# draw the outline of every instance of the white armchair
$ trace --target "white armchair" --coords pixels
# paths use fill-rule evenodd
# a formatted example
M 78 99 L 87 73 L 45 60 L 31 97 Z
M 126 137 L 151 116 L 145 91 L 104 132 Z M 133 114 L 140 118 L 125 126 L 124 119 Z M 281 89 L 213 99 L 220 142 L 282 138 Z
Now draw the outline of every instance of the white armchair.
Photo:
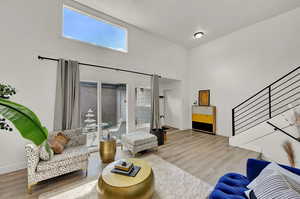
M 88 149 L 86 145 L 86 135 L 81 133 L 80 129 L 76 129 L 72 130 L 67 130 L 63 132 L 67 137 L 71 138 L 65 149 L 62 154 L 56 154 L 52 159 L 48 161 L 44 161 L 40 160 L 39 155 L 39 147 L 32 144 L 25 145 L 25 152 L 27 157 L 27 161 L 28 169 L 27 167 L 28 177 L 28 192 L 31 193 L 33 185 L 37 184 L 38 182 L 58 176 L 78 170 L 87 170 L 88 166 L 88 155 L 89 157 Z M 59 132 L 53 132 L 49 134 L 49 140 Z

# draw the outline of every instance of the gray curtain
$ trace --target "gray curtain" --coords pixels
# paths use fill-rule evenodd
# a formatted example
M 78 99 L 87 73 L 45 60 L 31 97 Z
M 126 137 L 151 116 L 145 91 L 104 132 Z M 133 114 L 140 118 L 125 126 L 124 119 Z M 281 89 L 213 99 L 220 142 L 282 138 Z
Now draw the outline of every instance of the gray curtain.
M 79 66 L 77 61 L 68 60 L 60 59 L 58 63 L 57 73 L 56 94 L 55 106 L 54 123 L 54 130 L 62 130 L 78 128 L 80 127 L 80 85 Z
M 152 100 L 151 109 L 151 115 L 152 113 L 151 122 L 151 129 L 159 129 L 161 128 L 160 119 L 159 102 L 159 76 L 157 75 L 153 75 L 151 81 Z

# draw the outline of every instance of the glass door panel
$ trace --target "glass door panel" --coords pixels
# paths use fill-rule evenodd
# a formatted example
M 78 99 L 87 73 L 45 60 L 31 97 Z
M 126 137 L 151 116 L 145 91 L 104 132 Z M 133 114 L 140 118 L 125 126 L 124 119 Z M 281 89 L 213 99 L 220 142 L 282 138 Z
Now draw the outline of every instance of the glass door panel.
M 102 123 L 104 132 L 108 133 L 113 137 L 117 139 L 119 142 L 123 134 L 126 134 L 127 118 L 127 102 L 126 98 L 127 98 L 126 84 L 113 84 L 103 83 L 101 87 L 101 100 L 102 114 L 101 112 L 102 119 Z
M 151 89 L 143 88 L 136 88 L 135 91 L 136 109 L 135 120 L 136 128 L 148 128 L 150 127 L 151 115 Z
M 98 97 L 99 96 L 98 89 L 98 83 L 96 82 L 82 82 L 84 81 L 80 82 L 80 105 L 81 125 L 82 131 L 87 134 L 87 146 L 92 147 L 97 147 L 99 142 L 98 143 L 99 137 L 99 131 L 98 126 L 99 122 L 98 107 L 99 102 Z

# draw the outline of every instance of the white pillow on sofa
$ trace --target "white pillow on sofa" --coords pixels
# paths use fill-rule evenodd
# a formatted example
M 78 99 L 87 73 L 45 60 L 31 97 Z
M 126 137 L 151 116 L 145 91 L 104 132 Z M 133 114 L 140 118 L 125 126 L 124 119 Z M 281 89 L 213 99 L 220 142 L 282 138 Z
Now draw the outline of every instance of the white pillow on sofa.
M 274 174 L 276 171 L 282 174 L 286 179 L 289 184 L 299 193 L 300 193 L 300 176 L 296 174 L 295 174 L 288 170 L 284 168 L 273 162 L 272 162 L 264 168 L 261 172 L 247 187 L 247 188 L 252 189 L 254 189 L 257 185 L 258 184 L 267 177 Z
M 300 194 L 291 187 L 289 183 L 286 179 L 285 176 L 278 171 L 274 171 L 272 174 L 267 176 L 263 179 L 257 182 L 256 186 L 252 189 L 244 193 L 248 196 L 249 199 L 298 199 L 300 198 Z M 252 192 L 251 194 L 249 193 Z
M 54 153 L 52 149 L 48 146 L 46 146 L 46 142 L 48 141 L 46 141 L 40 146 L 39 151 L 39 156 L 41 160 L 47 161 L 51 160 L 54 155 Z
M 295 174 L 273 162 L 270 163 L 270 164 L 266 166 L 256 178 L 247 186 L 247 188 L 251 189 L 245 192 L 245 193 L 248 198 L 251 198 L 250 193 L 251 191 L 258 195 L 257 198 L 260 199 L 271 197 L 273 193 L 268 192 L 269 190 L 273 191 L 278 192 L 277 197 L 275 197 L 276 195 L 275 193 L 274 198 L 283 198 L 282 194 L 288 198 L 293 198 L 295 194 L 295 193 L 299 194 L 300 192 L 300 176 L 296 174 Z M 262 190 L 263 190 L 267 193 L 263 194 Z M 295 198 L 300 198 L 300 195 L 296 195 L 298 196 Z M 281 190 L 280 192 L 277 190 Z
M 277 164 L 272 162 L 266 166 L 260 173 L 247 187 L 247 188 L 252 189 L 254 189 L 261 181 L 267 177 L 272 175 L 273 173 L 277 171 L 276 165 Z

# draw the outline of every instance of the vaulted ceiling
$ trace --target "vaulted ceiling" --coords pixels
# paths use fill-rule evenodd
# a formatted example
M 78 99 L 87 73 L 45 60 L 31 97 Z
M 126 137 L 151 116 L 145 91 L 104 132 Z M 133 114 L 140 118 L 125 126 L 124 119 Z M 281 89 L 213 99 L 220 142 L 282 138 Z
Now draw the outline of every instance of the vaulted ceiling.
M 258 22 L 288 11 L 300 6 L 300 0 L 76 0 L 79 2 L 93 8 L 150 32 L 161 36 L 171 41 L 181 44 L 188 48 L 194 47 L 206 42 L 217 38 Z M 205 36 L 197 41 L 192 38 L 195 31 L 201 31 L 205 32 Z

